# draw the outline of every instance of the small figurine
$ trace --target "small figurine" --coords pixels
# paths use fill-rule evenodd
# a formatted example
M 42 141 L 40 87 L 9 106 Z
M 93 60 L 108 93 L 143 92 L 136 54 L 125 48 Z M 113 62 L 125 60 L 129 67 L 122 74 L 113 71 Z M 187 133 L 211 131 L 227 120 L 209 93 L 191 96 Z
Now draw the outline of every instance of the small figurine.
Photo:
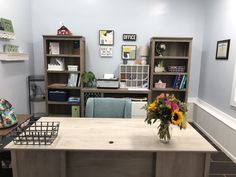
M 155 66 L 154 71 L 154 72 L 158 73 L 159 72 L 165 72 L 165 67 L 163 65 L 163 60 L 161 60 L 158 64 L 158 66 Z

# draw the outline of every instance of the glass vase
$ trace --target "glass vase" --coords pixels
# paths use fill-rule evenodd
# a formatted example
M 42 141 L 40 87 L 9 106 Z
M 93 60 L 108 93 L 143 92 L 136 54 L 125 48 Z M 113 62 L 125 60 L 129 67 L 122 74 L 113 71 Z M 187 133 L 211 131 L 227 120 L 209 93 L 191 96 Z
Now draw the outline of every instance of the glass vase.
M 169 122 L 163 123 L 165 122 L 161 122 L 158 128 L 159 128 L 158 133 L 159 138 L 160 142 L 164 143 L 165 144 L 169 143 L 170 139 L 171 141 L 172 130 Z

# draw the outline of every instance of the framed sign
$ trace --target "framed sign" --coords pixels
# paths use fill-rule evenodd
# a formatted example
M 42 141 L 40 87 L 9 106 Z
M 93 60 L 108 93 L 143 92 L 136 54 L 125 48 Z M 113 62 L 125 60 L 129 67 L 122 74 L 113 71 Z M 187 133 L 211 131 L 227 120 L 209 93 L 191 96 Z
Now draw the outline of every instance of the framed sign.
M 228 59 L 229 51 L 230 43 L 230 39 L 226 39 L 228 40 L 217 41 L 216 55 L 216 59 L 223 59 L 227 60 Z
M 100 49 L 100 56 L 103 57 L 112 57 L 112 47 L 110 46 L 101 46 Z
M 122 45 L 122 59 L 129 60 L 135 60 L 136 58 L 136 52 L 137 46 L 135 45 Z
M 114 31 L 112 30 L 99 30 L 99 44 L 102 45 L 113 45 L 114 43 Z
M 0 18 L 0 26 L 1 30 L 2 30 L 13 33 L 14 31 L 13 26 L 11 20 L 6 19 L 2 18 Z
M 136 41 L 137 37 L 137 35 L 135 34 L 123 34 L 123 41 Z

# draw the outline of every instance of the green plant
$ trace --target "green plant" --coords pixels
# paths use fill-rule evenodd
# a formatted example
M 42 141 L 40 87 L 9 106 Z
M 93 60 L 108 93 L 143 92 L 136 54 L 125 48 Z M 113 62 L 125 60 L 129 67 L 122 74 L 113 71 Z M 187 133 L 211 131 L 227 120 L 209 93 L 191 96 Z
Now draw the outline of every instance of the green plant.
M 96 78 L 93 72 L 89 71 L 87 72 L 85 71 L 81 76 L 83 82 L 86 87 L 92 87 L 93 83 L 94 82 Z

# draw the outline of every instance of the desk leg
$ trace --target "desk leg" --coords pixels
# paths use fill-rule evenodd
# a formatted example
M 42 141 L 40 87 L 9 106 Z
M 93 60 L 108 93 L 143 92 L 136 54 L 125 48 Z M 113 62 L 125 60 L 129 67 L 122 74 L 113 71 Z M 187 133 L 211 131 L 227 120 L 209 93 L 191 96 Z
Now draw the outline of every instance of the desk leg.
M 61 176 L 59 177 L 66 177 L 66 152 L 62 151 L 61 153 L 60 151 L 60 174 Z
M 209 176 L 210 162 L 210 153 L 206 153 L 205 156 L 205 166 L 204 177 L 208 177 Z
M 174 176 L 183 177 L 207 177 L 209 168 L 206 168 L 206 163 L 207 165 L 206 159 L 206 155 L 205 153 L 195 152 L 158 152 L 156 156 L 156 173 L 155 177 L 176 177 Z
M 20 175 L 18 175 L 17 160 L 17 154 L 15 150 L 12 150 L 11 153 L 11 163 L 12 167 L 13 177 L 17 177 Z

